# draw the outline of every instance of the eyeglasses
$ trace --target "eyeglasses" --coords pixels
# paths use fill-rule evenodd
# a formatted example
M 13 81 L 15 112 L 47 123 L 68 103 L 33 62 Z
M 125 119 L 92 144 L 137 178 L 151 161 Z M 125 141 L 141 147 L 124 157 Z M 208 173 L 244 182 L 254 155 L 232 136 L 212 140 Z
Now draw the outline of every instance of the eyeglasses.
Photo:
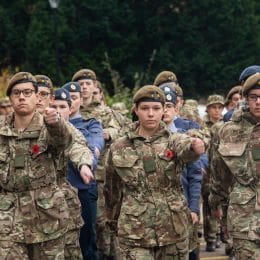
M 20 97 L 21 93 L 22 93 L 24 97 L 30 97 L 35 90 L 31 89 L 22 89 L 24 90 L 17 89 L 13 89 L 11 93 L 11 96 L 16 97 Z
M 46 99 L 47 99 L 50 94 L 50 93 L 45 91 L 41 91 L 36 94 L 39 95 L 41 98 Z
M 248 95 L 248 100 L 251 101 L 252 101 L 256 102 L 259 97 L 260 100 L 260 95 L 253 94 L 249 94 L 251 95 Z

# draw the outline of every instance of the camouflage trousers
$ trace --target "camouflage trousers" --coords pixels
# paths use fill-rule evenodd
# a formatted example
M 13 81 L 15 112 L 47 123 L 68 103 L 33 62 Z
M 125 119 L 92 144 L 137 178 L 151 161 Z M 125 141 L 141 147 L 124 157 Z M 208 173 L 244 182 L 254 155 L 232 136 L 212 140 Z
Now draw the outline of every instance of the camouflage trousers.
M 105 207 L 105 199 L 103 193 L 104 183 L 102 182 L 98 182 L 98 192 L 97 213 L 96 231 L 97 237 L 97 247 L 99 252 L 99 256 L 100 260 L 105 259 L 107 258 L 105 257 L 109 257 L 112 259 L 117 259 L 117 254 L 118 248 L 117 250 L 118 245 L 117 238 L 114 233 L 109 228 L 106 224 Z
M 64 260 L 64 237 L 62 237 L 52 240 L 44 242 L 39 243 L 31 244 L 18 243 L 9 241 L 0 241 L 0 259 L 3 260 L 59 260 Z
M 177 243 L 159 247 L 146 248 L 140 247 L 133 247 L 122 244 L 120 244 L 120 259 L 123 260 L 188 260 L 188 243 L 189 245 L 188 238 L 184 240 Z
M 233 245 L 234 249 L 235 257 L 236 260 L 250 260 L 248 259 L 256 260 L 260 260 L 260 241 L 254 241 L 239 239 L 233 238 Z
M 209 193 L 205 193 L 207 194 L 203 194 L 203 225 L 204 237 L 206 242 L 216 242 L 216 235 L 219 231 L 219 220 L 211 215 L 211 208 L 209 204 Z
M 73 259 L 74 260 L 79 260 L 83 259 L 80 247 L 79 240 L 80 229 L 76 229 L 74 230 L 68 231 L 65 235 L 65 247 L 64 249 L 65 259 L 69 260 Z
M 189 223 L 189 251 L 192 251 L 198 247 L 199 240 L 198 235 L 198 223 L 195 224 Z

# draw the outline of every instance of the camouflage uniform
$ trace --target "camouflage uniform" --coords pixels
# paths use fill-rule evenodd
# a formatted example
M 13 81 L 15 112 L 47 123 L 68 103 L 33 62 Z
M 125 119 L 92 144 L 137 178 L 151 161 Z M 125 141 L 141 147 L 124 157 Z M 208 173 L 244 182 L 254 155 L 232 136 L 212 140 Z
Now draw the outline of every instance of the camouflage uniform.
M 183 168 L 184 162 L 199 158 L 190 149 L 190 137 L 183 134 L 175 133 L 171 135 L 164 124 L 162 122 L 157 133 L 148 139 L 145 139 L 136 133 L 138 126 L 138 122 L 135 122 L 127 135 L 114 142 L 111 146 L 108 161 L 104 194 L 105 194 L 108 223 L 110 229 L 116 233 L 118 228 L 118 235 L 121 255 L 122 259 L 166 259 L 166 254 L 169 259 L 188 259 L 188 224 L 190 216 L 187 205 L 180 182 L 180 174 Z
M 66 201 L 68 205 L 69 213 L 68 230 L 65 236 L 65 259 L 82 259 L 82 256 L 79 243 L 79 235 L 80 229 L 83 224 L 83 220 L 81 216 L 81 206 L 77 193 L 77 189 L 70 185 L 70 184 L 67 180 L 67 175 L 68 161 L 69 159 L 76 165 L 78 169 L 85 164 L 91 167 L 92 161 L 93 156 L 91 151 L 87 148 L 85 139 L 81 133 L 74 127 L 69 123 L 68 124 L 73 137 L 72 145 L 59 155 L 56 162 L 58 175 L 58 182 L 59 186 L 64 193 Z
M 97 246 L 102 258 L 104 254 L 104 256 L 115 256 L 114 241 L 111 240 L 111 236 L 107 233 L 106 225 L 105 224 L 106 220 L 105 215 L 105 202 L 104 198 L 103 191 L 105 176 L 105 167 L 106 167 L 108 151 L 111 143 L 113 141 L 119 136 L 121 131 L 124 124 L 123 116 L 108 107 L 101 106 L 100 104 L 92 103 L 90 106 L 82 108 L 81 113 L 82 117 L 87 118 L 94 118 L 102 124 L 103 130 L 109 132 L 110 140 L 105 142 L 105 147 L 101 153 L 98 163 L 97 169 L 95 173 L 96 180 L 98 184 L 98 192 L 97 215 L 97 223 L 96 227 L 97 235 Z
M 61 117 L 59 121 L 55 126 L 49 126 L 44 123 L 42 116 L 36 111 L 32 120 L 28 127 L 21 133 L 14 129 L 14 120 L 13 116 L 8 117 L 6 121 L 0 123 L 0 142 L 1 146 L 0 159 L 0 183 L 2 190 L 0 201 L 0 259 L 28 259 L 28 255 L 37 259 L 64 259 L 64 245 L 63 236 L 66 232 L 68 227 L 68 208 L 63 193 L 57 184 L 55 164 L 55 157 L 64 149 L 70 145 L 72 138 L 71 133 Z
M 260 129 L 259 118 L 255 117 L 248 109 L 243 110 L 239 110 L 232 116 L 232 120 L 224 125 L 219 132 L 219 137 L 216 142 L 217 150 L 214 160 L 218 163 L 222 162 L 222 167 L 226 170 L 216 174 L 213 171 L 212 180 L 212 188 L 210 200 L 215 209 L 224 202 L 229 200 L 228 213 L 228 228 L 233 240 L 233 245 L 236 259 L 260 259 L 260 148 Z M 251 88 L 260 89 L 260 73 L 257 73 L 247 79 L 243 87 L 243 90 L 246 96 L 247 92 Z
M 213 248 L 214 247 L 217 239 L 217 233 L 219 233 L 219 220 L 211 214 L 211 207 L 208 200 L 211 188 L 210 181 L 211 170 L 213 170 L 213 168 L 209 168 L 205 173 L 203 177 L 202 189 L 203 207 L 203 223 L 204 237 L 207 243 L 207 248 L 209 243 L 210 244 L 214 244 Z M 207 107 L 213 104 L 218 104 L 218 103 L 224 106 L 224 99 L 222 96 L 218 95 L 212 95 L 208 97 Z M 204 115 L 204 123 L 205 129 L 209 132 L 211 137 L 215 135 L 214 131 L 213 133 L 214 128 L 212 128 L 215 123 L 211 121 L 208 115 Z M 209 165 L 211 165 L 212 154 L 210 149 L 208 155 Z M 218 122 L 223 122 L 223 121 L 222 117 Z
M 233 239 L 233 244 L 236 256 L 240 250 L 241 245 L 246 246 L 248 252 L 239 252 L 241 259 L 257 259 L 260 255 L 260 199 L 259 173 L 260 167 L 259 159 L 260 131 L 259 123 L 255 122 L 249 112 L 241 112 L 240 116 L 234 117 L 220 129 L 219 136 L 218 152 L 214 158 L 214 164 L 222 164 L 223 171 L 217 173 L 212 175 L 212 194 L 210 200 L 214 207 L 224 204 L 229 198 L 228 217 L 228 225 L 229 231 Z M 249 244 L 247 246 L 243 243 Z

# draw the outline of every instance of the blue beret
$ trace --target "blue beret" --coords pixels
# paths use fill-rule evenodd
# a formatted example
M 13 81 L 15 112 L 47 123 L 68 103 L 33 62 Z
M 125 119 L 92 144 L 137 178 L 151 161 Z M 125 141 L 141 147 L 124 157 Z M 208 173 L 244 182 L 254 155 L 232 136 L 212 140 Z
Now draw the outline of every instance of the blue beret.
M 251 66 L 250 66 L 246 68 L 242 71 L 240 75 L 239 80 L 240 83 L 245 82 L 247 78 L 248 78 L 252 75 L 258 72 L 260 72 L 260 66 L 258 65 L 253 65 Z
M 64 89 L 65 89 L 70 92 L 81 92 L 81 88 L 79 83 L 77 82 L 69 82 L 65 84 L 61 87 Z
M 177 95 L 175 90 L 170 86 L 164 85 L 163 85 L 159 87 L 164 93 L 165 94 L 166 102 L 170 102 L 174 104 L 176 104 L 177 99 Z
M 58 100 L 71 101 L 71 98 L 69 92 L 65 89 L 61 88 L 56 90 L 55 89 L 54 94 L 55 100 Z

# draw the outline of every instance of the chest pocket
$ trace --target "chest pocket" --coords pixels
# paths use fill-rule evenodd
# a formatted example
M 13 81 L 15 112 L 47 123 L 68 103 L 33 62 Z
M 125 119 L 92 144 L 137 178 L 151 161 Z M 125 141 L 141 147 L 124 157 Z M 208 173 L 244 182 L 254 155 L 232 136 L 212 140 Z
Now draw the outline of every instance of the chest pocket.
M 50 153 L 48 152 L 47 147 L 48 149 L 47 145 L 41 145 L 39 148 L 39 153 L 33 154 L 31 154 L 32 152 L 29 153 L 30 159 L 28 160 L 29 164 L 29 177 L 32 179 L 37 179 L 46 175 L 46 174 L 50 174 L 49 168 L 52 167 L 52 164 L 50 164 L 50 161 L 52 157 Z
M 116 171 L 121 178 L 125 183 L 126 185 L 131 186 L 137 186 L 138 184 L 138 171 L 137 162 L 139 158 L 137 155 L 133 155 L 133 154 L 127 157 L 118 155 L 114 155 L 112 159 L 113 163 L 116 168 Z
M 168 157 L 163 153 L 158 155 L 160 160 L 159 159 L 159 164 L 162 170 L 168 178 L 168 179 L 173 180 L 176 178 L 176 171 L 175 166 L 176 166 L 174 162 L 176 161 L 172 159 L 174 158 Z
M 248 143 L 245 142 L 241 143 L 227 143 L 223 144 L 223 143 L 219 145 L 218 151 L 222 157 L 224 161 L 234 176 L 239 179 L 245 184 L 252 180 L 251 175 L 247 174 L 251 171 L 248 171 L 248 164 L 247 155 L 248 157 L 246 150 L 247 144 Z

